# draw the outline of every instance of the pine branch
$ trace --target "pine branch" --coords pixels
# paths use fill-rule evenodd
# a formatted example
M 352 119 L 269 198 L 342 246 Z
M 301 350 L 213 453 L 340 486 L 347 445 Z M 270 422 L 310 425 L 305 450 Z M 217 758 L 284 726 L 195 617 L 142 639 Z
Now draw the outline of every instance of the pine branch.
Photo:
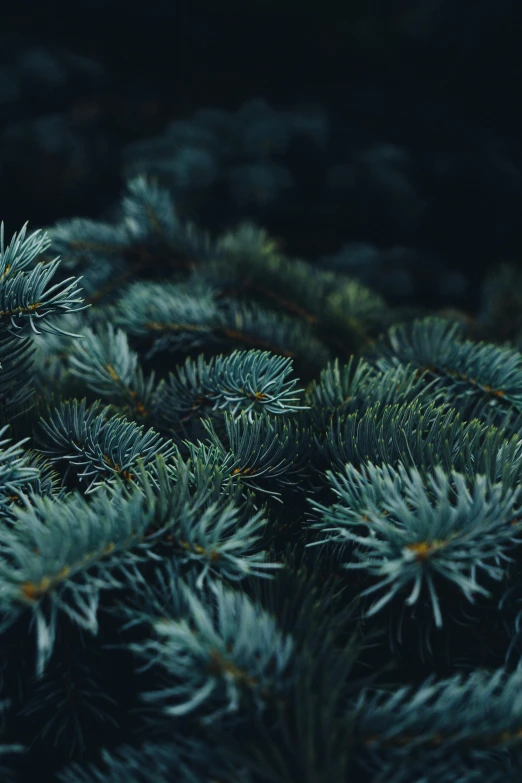
M 166 428 L 173 428 L 177 422 L 186 420 L 193 416 L 201 416 L 213 411 L 228 411 L 235 415 L 242 410 L 251 418 L 254 411 L 259 412 L 263 410 L 275 415 L 301 410 L 306 406 L 295 405 L 299 402 L 298 392 L 303 389 L 295 389 L 297 380 L 287 378 L 292 371 L 291 360 L 254 350 L 250 351 L 235 351 L 227 356 L 220 355 L 207 361 L 200 355 L 196 361 L 188 358 L 183 366 L 178 367 L 176 373 L 169 373 L 167 382 L 154 398 L 156 417 Z
M 1 631 L 9 628 L 23 612 L 30 611 L 36 624 L 37 646 L 37 675 L 42 674 L 52 654 L 59 613 L 64 612 L 79 627 L 96 634 L 98 629 L 97 616 L 100 590 L 121 589 L 129 579 L 142 580 L 135 566 L 145 560 L 154 540 L 154 535 L 149 540 L 145 535 L 154 513 L 139 490 L 128 497 L 98 492 L 89 503 L 76 492 L 61 500 L 45 497 L 24 497 L 24 508 L 13 507 L 16 527 L 0 529 L 0 549 L 2 556 L 0 563 L 0 602 L 2 613 Z
M 196 596 L 194 588 L 179 578 L 177 570 L 168 569 L 147 592 L 137 595 L 130 623 L 145 622 L 154 634 L 129 646 L 143 662 L 139 671 L 158 666 L 162 674 L 163 686 L 158 691 L 142 693 L 146 702 L 157 705 L 166 716 L 181 717 L 202 709 L 202 724 L 211 723 L 230 714 L 233 718 L 252 698 L 255 710 L 263 710 L 268 695 L 275 691 L 282 693 L 286 687 L 285 678 L 293 651 L 292 638 L 280 633 L 273 618 L 253 603 L 245 594 L 228 589 L 218 582 L 212 584 L 203 595 Z M 141 605 L 142 609 L 136 609 L 136 601 Z M 130 614 L 123 606 L 122 613 Z
M 109 402 L 126 407 L 138 420 L 147 421 L 150 417 L 149 407 L 152 405 L 153 397 L 156 391 L 154 373 L 145 381 L 137 353 L 130 348 L 126 334 L 119 328 L 116 332 L 110 322 L 105 329 L 99 329 L 97 335 L 90 327 L 83 332 L 81 342 L 76 343 L 69 357 L 70 374 L 81 379 L 93 391 Z
M 502 485 L 491 485 L 485 476 L 477 475 L 471 485 L 462 474 L 452 471 L 448 476 L 439 465 L 426 477 L 414 468 L 407 469 L 400 463 L 397 470 L 387 465 L 378 467 L 368 462 L 360 470 L 349 464 L 345 466 L 344 474 L 327 474 L 331 487 L 339 499 L 331 508 L 310 500 L 321 519 L 311 526 L 320 529 L 327 535 L 324 540 L 310 543 L 306 546 L 324 545 L 325 540 L 344 544 L 344 567 L 362 569 L 380 581 L 361 592 L 362 596 L 384 591 L 384 595 L 368 611 L 368 617 L 376 613 L 411 586 L 406 604 L 412 607 L 419 599 L 423 588 L 427 587 L 436 627 L 441 627 L 443 620 L 436 588 L 437 579 L 447 579 L 473 604 L 475 592 L 489 597 L 490 593 L 479 581 L 477 572 L 483 571 L 488 578 L 500 581 L 506 573 L 501 563 L 510 561 L 508 553 L 522 541 L 522 523 L 519 519 L 522 509 L 518 500 L 519 488 L 506 491 Z M 348 543 L 357 544 L 353 552 L 356 562 L 346 562 Z
M 227 465 L 229 475 L 238 477 L 242 484 L 253 489 L 266 492 L 275 497 L 279 495 L 278 491 L 270 488 L 270 484 L 275 487 L 293 486 L 299 481 L 296 477 L 305 472 L 312 454 L 308 434 L 290 420 L 286 421 L 280 417 L 261 413 L 250 419 L 244 411 L 237 417 L 225 413 L 226 438 L 229 445 L 224 444 L 210 420 L 204 420 L 203 424 L 212 445 L 218 449 Z
M 147 464 L 160 450 L 165 458 L 174 452 L 174 447 L 151 429 L 144 431 L 144 427 L 116 416 L 109 416 L 110 406 L 101 409 L 97 401 L 87 411 L 85 399 L 81 401 L 75 400 L 62 403 L 47 420 L 41 420 L 38 435 L 42 453 L 47 456 L 54 462 L 69 461 L 68 471 L 71 466 L 85 468 L 78 474 L 79 480 L 89 480 L 86 492 L 92 492 L 105 481 L 119 476 L 131 483 L 134 479 L 133 471 L 140 457 Z
M 521 721 L 519 691 L 521 674 L 519 669 L 511 674 L 501 669 L 492 672 L 480 671 L 472 672 L 466 679 L 461 675 L 437 682 L 432 677 L 416 690 L 406 686 L 392 694 L 362 693 L 355 705 L 357 715 L 355 743 L 366 748 L 372 770 L 377 773 L 376 780 L 388 780 L 387 773 L 391 773 L 393 781 L 406 781 L 416 768 L 424 770 L 423 779 L 433 783 L 437 780 L 496 780 L 495 770 L 501 767 L 509 780 L 516 780 L 507 750 L 519 746 Z M 476 778 L 473 773 L 481 770 L 481 777 Z M 453 777 L 456 769 L 460 772 L 458 778 Z

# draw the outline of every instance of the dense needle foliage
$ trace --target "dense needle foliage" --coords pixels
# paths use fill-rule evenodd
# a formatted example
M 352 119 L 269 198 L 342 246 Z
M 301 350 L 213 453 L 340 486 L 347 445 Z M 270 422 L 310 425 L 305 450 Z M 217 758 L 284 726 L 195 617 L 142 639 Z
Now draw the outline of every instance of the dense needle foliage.
M 479 320 L 389 307 L 381 296 L 343 275 L 285 257 L 264 230 L 245 223 L 216 238 L 181 220 L 170 193 L 144 177 L 131 179 L 113 223 L 76 218 L 30 234 L 26 226 L 6 244 L 2 227 L 0 262 L 0 682 L 3 711 L 2 780 L 68 783 L 349 783 L 472 783 L 521 780 L 521 746 L 522 451 L 522 357 L 518 332 L 502 343 L 501 292 L 509 288 L 509 273 L 489 283 Z

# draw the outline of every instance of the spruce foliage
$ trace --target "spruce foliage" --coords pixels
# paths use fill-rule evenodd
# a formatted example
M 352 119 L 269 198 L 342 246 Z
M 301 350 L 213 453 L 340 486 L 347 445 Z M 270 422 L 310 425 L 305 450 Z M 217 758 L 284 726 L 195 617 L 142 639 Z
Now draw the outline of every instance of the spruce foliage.
M 113 225 L 77 218 L 29 235 L 25 227 L 5 247 L 2 227 L 0 263 L 0 644 L 3 780 L 58 781 L 62 783 L 204 783 L 345 783 L 356 780 L 380 783 L 471 783 L 521 780 L 522 460 L 522 357 L 516 343 L 493 343 L 454 317 L 397 310 L 352 279 L 285 257 L 262 229 L 244 224 L 216 239 L 181 221 L 169 193 L 142 177 L 130 181 Z

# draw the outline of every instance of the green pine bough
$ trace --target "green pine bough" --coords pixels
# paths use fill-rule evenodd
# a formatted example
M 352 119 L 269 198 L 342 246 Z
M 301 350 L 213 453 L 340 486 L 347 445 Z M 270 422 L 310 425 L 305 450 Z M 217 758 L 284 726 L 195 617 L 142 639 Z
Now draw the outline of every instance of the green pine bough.
M 354 280 L 284 256 L 264 231 L 246 223 L 216 239 L 181 221 L 168 193 L 142 177 L 130 181 L 114 225 L 78 218 L 29 234 L 25 225 L 6 246 L 2 227 L 0 257 L 0 643 L 2 726 L 0 745 L 2 780 L 69 783 L 349 783 L 467 783 L 519 781 L 522 775 L 522 495 L 522 355 L 513 343 L 483 342 L 479 329 L 455 316 L 396 310 Z

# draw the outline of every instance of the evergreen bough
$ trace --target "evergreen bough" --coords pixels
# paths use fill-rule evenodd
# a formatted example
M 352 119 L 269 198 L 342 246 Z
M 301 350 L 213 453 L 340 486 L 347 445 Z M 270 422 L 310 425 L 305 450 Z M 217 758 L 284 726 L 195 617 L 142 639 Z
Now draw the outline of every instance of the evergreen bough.
M 522 610 L 521 405 L 522 356 L 515 345 L 479 341 L 465 322 L 439 315 L 389 309 L 381 298 L 350 279 L 284 256 L 264 231 L 247 224 L 215 240 L 181 221 L 168 193 L 142 177 L 131 181 L 113 225 L 77 218 L 28 235 L 25 225 L 6 248 L 2 227 L 0 262 L 0 656 L 2 700 L 2 779 L 68 783 L 204 783 L 342 783 L 355 780 L 389 783 L 467 783 L 519 781 L 522 770 Z

